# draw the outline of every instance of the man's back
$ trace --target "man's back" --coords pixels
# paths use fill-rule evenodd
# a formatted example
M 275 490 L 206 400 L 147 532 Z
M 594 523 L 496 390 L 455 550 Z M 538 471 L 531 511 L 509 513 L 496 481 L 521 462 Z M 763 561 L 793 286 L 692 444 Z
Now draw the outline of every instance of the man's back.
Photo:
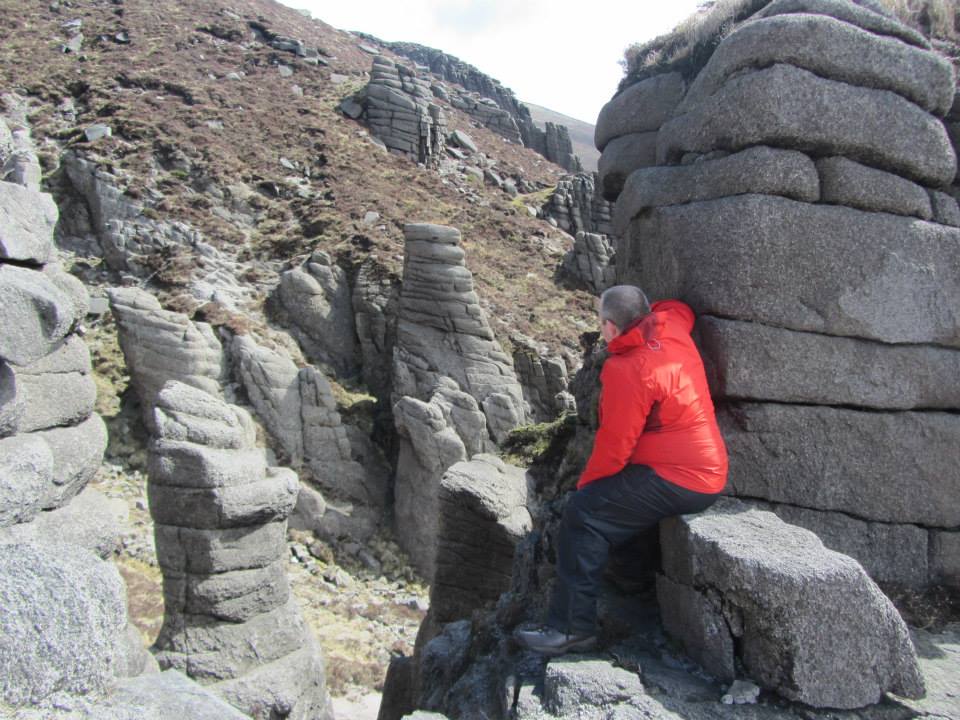
M 701 358 L 690 335 L 694 319 L 693 311 L 682 302 L 671 300 L 653 304 L 651 313 L 638 324 L 612 340 L 608 346 L 610 355 L 602 370 L 601 423 L 590 460 L 580 480 L 579 487 L 618 471 L 628 464 L 648 465 L 664 479 L 696 492 L 717 493 L 724 488 L 727 472 L 727 453 L 718 428 Z

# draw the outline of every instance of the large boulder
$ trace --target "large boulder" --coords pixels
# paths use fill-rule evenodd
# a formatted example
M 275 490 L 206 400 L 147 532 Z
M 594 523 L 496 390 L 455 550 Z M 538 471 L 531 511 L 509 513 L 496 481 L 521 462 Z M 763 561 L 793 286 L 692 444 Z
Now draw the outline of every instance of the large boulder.
M 157 394 L 152 430 L 150 471 L 148 489 L 156 530 L 157 557 L 164 576 L 164 622 L 154 648 L 161 667 L 183 671 L 253 717 L 264 720 L 279 716 L 302 719 L 331 718 L 322 657 L 291 594 L 286 573 L 286 518 L 293 509 L 299 487 L 295 473 L 286 468 L 268 468 L 257 456 L 253 424 L 246 412 L 188 385 L 171 382 Z
M 790 65 L 776 64 L 767 68 L 735 75 L 716 92 L 686 113 L 673 118 L 661 128 L 658 139 L 658 161 L 662 164 L 678 161 L 686 152 L 704 153 L 716 150 L 736 151 L 754 145 L 767 145 L 844 156 L 937 187 L 950 184 L 957 170 L 956 157 L 942 122 L 913 103 L 889 91 L 856 86 L 822 77 Z
M 759 323 L 738 321 L 703 315 L 697 320 L 697 334 L 714 398 L 746 398 L 779 402 L 901 410 L 918 409 L 960 409 L 960 388 L 954 379 L 960 376 L 960 351 L 931 345 L 891 345 L 854 338 L 846 338 L 783 329 Z
M 725 38 L 691 86 L 677 110 L 677 114 L 685 113 L 717 92 L 730 77 L 744 70 L 781 63 L 805 69 L 819 76 L 861 87 L 889 90 L 916 104 L 926 111 L 943 117 L 953 103 L 954 71 L 948 59 L 934 52 L 906 44 L 902 40 L 875 34 L 851 24 L 824 15 L 806 14 L 784 14 L 754 20 L 743 25 Z
M 960 463 L 960 419 L 954 413 L 936 412 L 881 413 L 805 405 L 743 403 L 722 409 L 717 416 L 730 454 L 730 485 L 734 494 L 816 509 L 847 512 L 862 519 L 896 523 L 915 523 L 931 527 L 948 528 L 960 526 L 960 486 L 956 481 L 956 469 Z
M 594 141 L 597 149 L 603 151 L 611 140 L 633 133 L 657 131 L 670 117 L 686 91 L 686 84 L 680 73 L 669 73 L 656 76 L 629 86 L 620 92 L 602 108 L 596 123 Z
M 438 494 L 439 518 L 437 538 L 436 570 L 431 588 L 431 613 L 434 622 L 443 623 L 470 617 L 471 612 L 487 603 L 495 603 L 500 594 L 510 588 L 514 554 L 517 544 L 532 528 L 532 519 L 527 508 L 528 482 L 524 471 L 503 462 L 494 456 L 478 454 L 468 461 L 452 465 L 442 477 Z
M 125 587 L 116 569 L 87 551 L 67 545 L 0 544 L 0 607 L 4 608 L 0 616 L 0 699 L 15 706 L 39 703 L 56 692 L 83 694 L 102 692 L 112 685 L 122 658 L 127 626 Z
M 52 352 L 71 330 L 82 315 L 71 296 L 60 287 L 54 277 L 40 271 L 8 264 L 0 264 L 0 304 L 4 309 L 4 321 L 0 326 L 0 359 L 20 365 L 26 365 Z
M 887 692 L 909 697 L 923 696 L 924 684 L 907 627 L 893 606 L 853 559 L 826 549 L 814 533 L 785 524 L 772 513 L 750 510 L 732 501 L 701 515 L 676 518 L 661 524 L 661 543 L 664 550 L 664 577 L 658 584 L 658 595 L 666 629 L 696 654 L 695 659 L 732 679 L 734 654 L 757 683 L 786 697 L 817 707 L 856 709 L 879 702 Z M 692 615 L 713 618 L 710 624 L 682 623 L 686 611 L 695 603 L 700 605 Z
M 883 11 L 880 2 L 868 7 L 866 2 L 856 3 L 845 0 L 774 0 L 755 14 L 755 18 L 772 17 L 777 15 L 798 13 L 829 16 L 878 35 L 896 38 L 910 45 L 929 50 L 932 44 L 918 31 L 905 25 Z
M 960 348 L 960 311 L 955 300 L 960 294 L 960 278 L 951 270 L 960 265 L 960 230 L 881 213 L 869 213 L 837 206 L 813 205 L 773 196 L 745 195 L 654 209 L 632 221 L 627 239 L 618 248 L 618 281 L 636 283 L 654 297 L 682 297 L 701 313 L 806 331 L 866 338 L 889 343 L 927 343 Z
M 58 218 L 57 206 L 50 195 L 32 190 L 17 184 L 0 181 L 0 259 L 36 264 L 44 264 L 49 260 L 53 247 L 53 231 Z

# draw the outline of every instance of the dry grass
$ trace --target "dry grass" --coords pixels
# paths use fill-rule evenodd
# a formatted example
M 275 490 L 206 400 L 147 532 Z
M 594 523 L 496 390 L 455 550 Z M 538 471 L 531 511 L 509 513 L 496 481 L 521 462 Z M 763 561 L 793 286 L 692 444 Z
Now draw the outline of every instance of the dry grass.
M 628 81 L 632 82 L 669 67 L 692 74 L 698 71 L 709 58 L 715 48 L 737 25 L 768 4 L 770 0 L 718 0 L 702 3 L 697 11 L 682 22 L 671 32 L 644 44 L 634 44 L 626 49 L 623 63 Z M 958 15 L 960 0 L 877 0 L 880 4 L 906 24 L 919 30 L 929 37 L 947 41 L 956 41 L 958 37 Z

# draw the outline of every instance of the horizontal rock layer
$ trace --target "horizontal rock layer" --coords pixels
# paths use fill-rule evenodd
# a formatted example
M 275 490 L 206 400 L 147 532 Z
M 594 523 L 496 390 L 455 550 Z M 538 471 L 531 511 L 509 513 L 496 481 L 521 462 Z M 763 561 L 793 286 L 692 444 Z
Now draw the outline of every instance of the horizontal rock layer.
M 953 228 L 880 213 L 868 213 L 836 206 L 812 205 L 772 196 L 745 195 L 652 210 L 632 222 L 628 236 L 618 249 L 618 281 L 639 284 L 653 297 L 682 297 L 701 313 L 832 335 L 862 337 L 888 343 L 927 343 L 960 348 L 960 312 L 955 299 L 960 296 L 960 277 L 951 269 L 960 266 L 960 232 Z

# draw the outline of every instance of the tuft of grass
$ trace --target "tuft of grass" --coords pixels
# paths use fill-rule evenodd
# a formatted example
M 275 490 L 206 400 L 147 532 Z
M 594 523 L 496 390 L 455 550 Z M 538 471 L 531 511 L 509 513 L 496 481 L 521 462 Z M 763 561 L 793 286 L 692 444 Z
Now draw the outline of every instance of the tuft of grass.
M 554 420 L 543 423 L 521 426 L 511 431 L 502 446 L 505 461 L 522 467 L 529 467 L 534 464 L 546 462 L 558 452 L 562 455 L 566 441 L 575 428 L 576 414 L 564 413 Z

